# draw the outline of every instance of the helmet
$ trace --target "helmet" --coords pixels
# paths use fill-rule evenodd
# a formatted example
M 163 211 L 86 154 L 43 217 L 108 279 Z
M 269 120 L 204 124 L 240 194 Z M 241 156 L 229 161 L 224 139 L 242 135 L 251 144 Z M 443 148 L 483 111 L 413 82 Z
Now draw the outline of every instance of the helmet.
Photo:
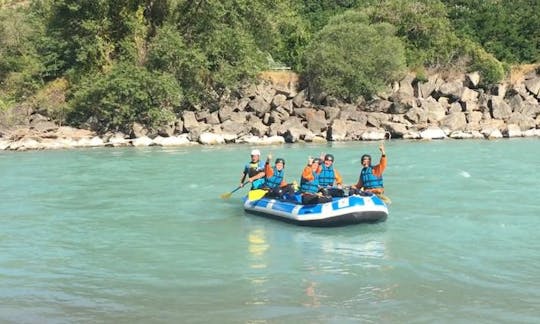
M 316 163 L 321 164 L 321 159 L 319 158 L 315 158 L 314 160 L 313 158 L 313 163 Z
M 371 156 L 367 154 L 363 154 L 365 155 L 362 155 L 361 160 L 362 162 L 364 159 L 368 159 L 371 160 Z
M 251 151 L 251 155 L 256 155 L 260 156 L 261 154 L 261 152 L 257 149 L 255 149 Z
M 284 164 L 282 165 L 285 165 L 285 160 L 282 158 L 278 158 L 275 160 L 275 164 L 280 163 L 280 162 Z
M 327 160 L 328 160 L 333 162 L 334 160 L 334 156 L 331 154 L 326 154 L 324 157 L 325 162 Z

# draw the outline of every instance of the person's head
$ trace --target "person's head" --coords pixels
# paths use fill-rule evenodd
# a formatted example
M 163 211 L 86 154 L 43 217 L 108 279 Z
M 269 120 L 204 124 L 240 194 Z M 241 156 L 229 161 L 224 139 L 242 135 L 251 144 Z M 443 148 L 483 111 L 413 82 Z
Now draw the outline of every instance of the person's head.
M 367 154 L 363 154 L 361 159 L 361 163 L 363 167 L 367 167 L 371 165 L 371 156 Z
M 331 154 L 326 154 L 324 157 L 324 164 L 326 167 L 330 167 L 333 164 L 334 160 L 334 156 Z
M 317 158 L 313 159 L 313 161 L 311 165 L 312 170 L 316 171 L 319 167 L 321 163 L 321 159 Z
M 259 161 L 261 153 L 260 152 L 258 149 L 255 149 L 251 151 L 251 159 L 254 163 L 255 162 Z
M 282 158 L 277 158 L 275 161 L 275 166 L 278 171 L 280 171 L 284 168 L 285 162 L 286 161 Z

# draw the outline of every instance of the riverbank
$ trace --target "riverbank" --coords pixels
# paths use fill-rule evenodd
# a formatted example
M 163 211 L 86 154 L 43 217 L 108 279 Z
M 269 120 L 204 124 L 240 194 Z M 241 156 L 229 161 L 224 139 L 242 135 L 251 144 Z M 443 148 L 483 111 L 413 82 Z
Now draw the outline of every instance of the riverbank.
M 413 139 L 450 139 L 521 137 L 540 137 L 540 69 L 536 68 L 486 90 L 480 87 L 480 77 L 478 73 L 461 74 L 451 77 L 438 74 L 433 74 L 421 81 L 412 73 L 393 85 L 392 89 L 368 101 L 359 101 L 353 104 L 341 102 L 329 96 L 323 96 L 310 100 L 306 89 L 299 89 L 298 75 L 285 71 L 261 74 L 262 84 L 249 86 L 223 96 L 217 109 L 200 107 L 192 111 L 184 111 L 175 121 L 156 130 L 149 130 L 138 124 L 132 124 L 130 134 L 118 133 L 99 134 L 92 130 L 98 121 L 88 121 L 89 129 L 78 129 L 59 125 L 39 112 L 21 106 L 14 112 L 0 112 L 0 150 L 64 149 L 86 147 L 153 146 L 211 145 L 233 143 L 246 143 L 257 145 L 304 142 L 323 143 L 329 141 L 366 141 L 392 138 Z

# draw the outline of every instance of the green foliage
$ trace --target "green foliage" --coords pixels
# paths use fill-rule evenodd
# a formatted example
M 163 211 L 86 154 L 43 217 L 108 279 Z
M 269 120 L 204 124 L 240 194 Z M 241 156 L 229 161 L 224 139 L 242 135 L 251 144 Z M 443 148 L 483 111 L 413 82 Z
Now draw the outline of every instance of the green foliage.
M 169 74 L 162 74 L 155 72 L 149 72 L 143 68 L 127 64 L 119 64 L 112 69 L 110 73 L 104 75 L 98 74 L 88 78 L 75 89 L 70 102 L 73 110 L 69 117 L 70 122 L 79 125 L 85 122 L 91 117 L 96 117 L 102 127 L 99 131 L 116 130 L 127 132 L 134 121 L 152 128 L 174 120 L 174 110 L 181 102 L 181 90 L 173 76 Z
M 367 16 L 351 11 L 332 19 L 320 32 L 316 34 L 314 40 L 306 51 L 305 56 L 306 63 L 305 76 L 309 84 L 312 93 L 324 93 L 345 99 L 353 100 L 360 96 L 369 97 L 381 90 L 390 82 L 399 78 L 405 70 L 405 57 L 404 48 L 399 38 L 393 36 L 394 30 L 393 26 L 385 23 L 373 24 L 367 24 Z
M 36 92 L 34 96 L 30 100 L 34 110 L 45 116 L 48 116 L 60 123 L 64 123 L 70 108 L 66 102 L 66 95 L 69 85 L 67 80 L 63 78 L 59 78 L 46 84 L 43 88 Z
M 458 55 L 459 40 L 454 33 L 447 15 L 447 10 L 443 3 L 438 0 L 384 0 L 375 5 L 364 10 L 370 15 L 372 22 L 387 22 L 397 27 L 397 35 L 402 38 L 405 43 L 407 51 L 407 65 L 413 67 L 424 66 L 424 65 L 433 67 L 446 66 L 455 59 Z
M 42 85 L 42 81 L 40 77 L 43 68 L 35 47 L 35 39 L 39 35 L 40 31 L 39 27 L 26 10 L 21 9 L 9 10 L 0 9 L 0 96 L 4 97 L 4 105 L 8 102 L 23 100 L 28 97 L 33 93 Z
M 504 64 L 499 61 L 491 54 L 479 45 L 469 40 L 465 40 L 463 43 L 463 52 L 471 59 L 471 63 L 469 67 L 469 71 L 478 71 L 481 76 L 481 85 L 488 86 L 498 83 L 505 77 L 506 73 Z
M 524 62 L 529 63 L 540 60 L 540 2 L 525 0 L 503 1 L 489 0 L 485 1 L 465 0 L 447 0 L 449 15 L 456 29 L 463 35 L 481 44 L 487 52 L 492 53 L 497 59 L 510 63 Z
M 185 100 L 192 104 L 196 104 L 203 100 L 207 90 L 205 80 L 209 79 L 210 73 L 207 67 L 208 63 L 203 53 L 198 48 L 189 48 L 186 44 L 182 36 L 172 26 L 165 26 L 157 30 L 157 33 L 149 45 L 147 66 L 154 71 L 163 71 L 173 75 L 185 93 Z

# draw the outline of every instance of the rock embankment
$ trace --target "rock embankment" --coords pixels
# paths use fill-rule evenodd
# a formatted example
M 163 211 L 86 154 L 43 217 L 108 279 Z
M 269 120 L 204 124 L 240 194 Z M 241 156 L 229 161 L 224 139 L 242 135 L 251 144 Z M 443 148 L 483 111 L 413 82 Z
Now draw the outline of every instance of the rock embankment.
M 540 136 L 540 70 L 536 69 L 511 83 L 505 82 L 486 90 L 479 87 L 480 78 L 478 73 L 463 74 L 453 79 L 448 79 L 435 74 L 420 82 L 413 74 L 393 85 L 392 90 L 369 101 L 360 101 L 354 104 L 341 102 L 331 97 L 318 96 L 317 103 L 308 100 L 307 90 L 298 89 L 298 78 L 292 73 L 274 79 L 271 73 L 265 75 L 266 81 L 223 96 L 220 107 L 216 110 L 201 107 L 193 111 L 184 111 L 175 122 L 154 132 L 149 131 L 135 123 L 130 134 L 117 133 L 97 134 L 93 131 L 60 126 L 38 113 L 27 111 L 14 127 L 5 126 L 9 116 L 0 116 L 0 150 L 56 149 L 63 148 L 105 146 L 170 146 L 203 144 L 246 143 L 259 145 L 279 143 L 378 140 L 389 138 L 418 139 L 452 139 L 519 137 Z

